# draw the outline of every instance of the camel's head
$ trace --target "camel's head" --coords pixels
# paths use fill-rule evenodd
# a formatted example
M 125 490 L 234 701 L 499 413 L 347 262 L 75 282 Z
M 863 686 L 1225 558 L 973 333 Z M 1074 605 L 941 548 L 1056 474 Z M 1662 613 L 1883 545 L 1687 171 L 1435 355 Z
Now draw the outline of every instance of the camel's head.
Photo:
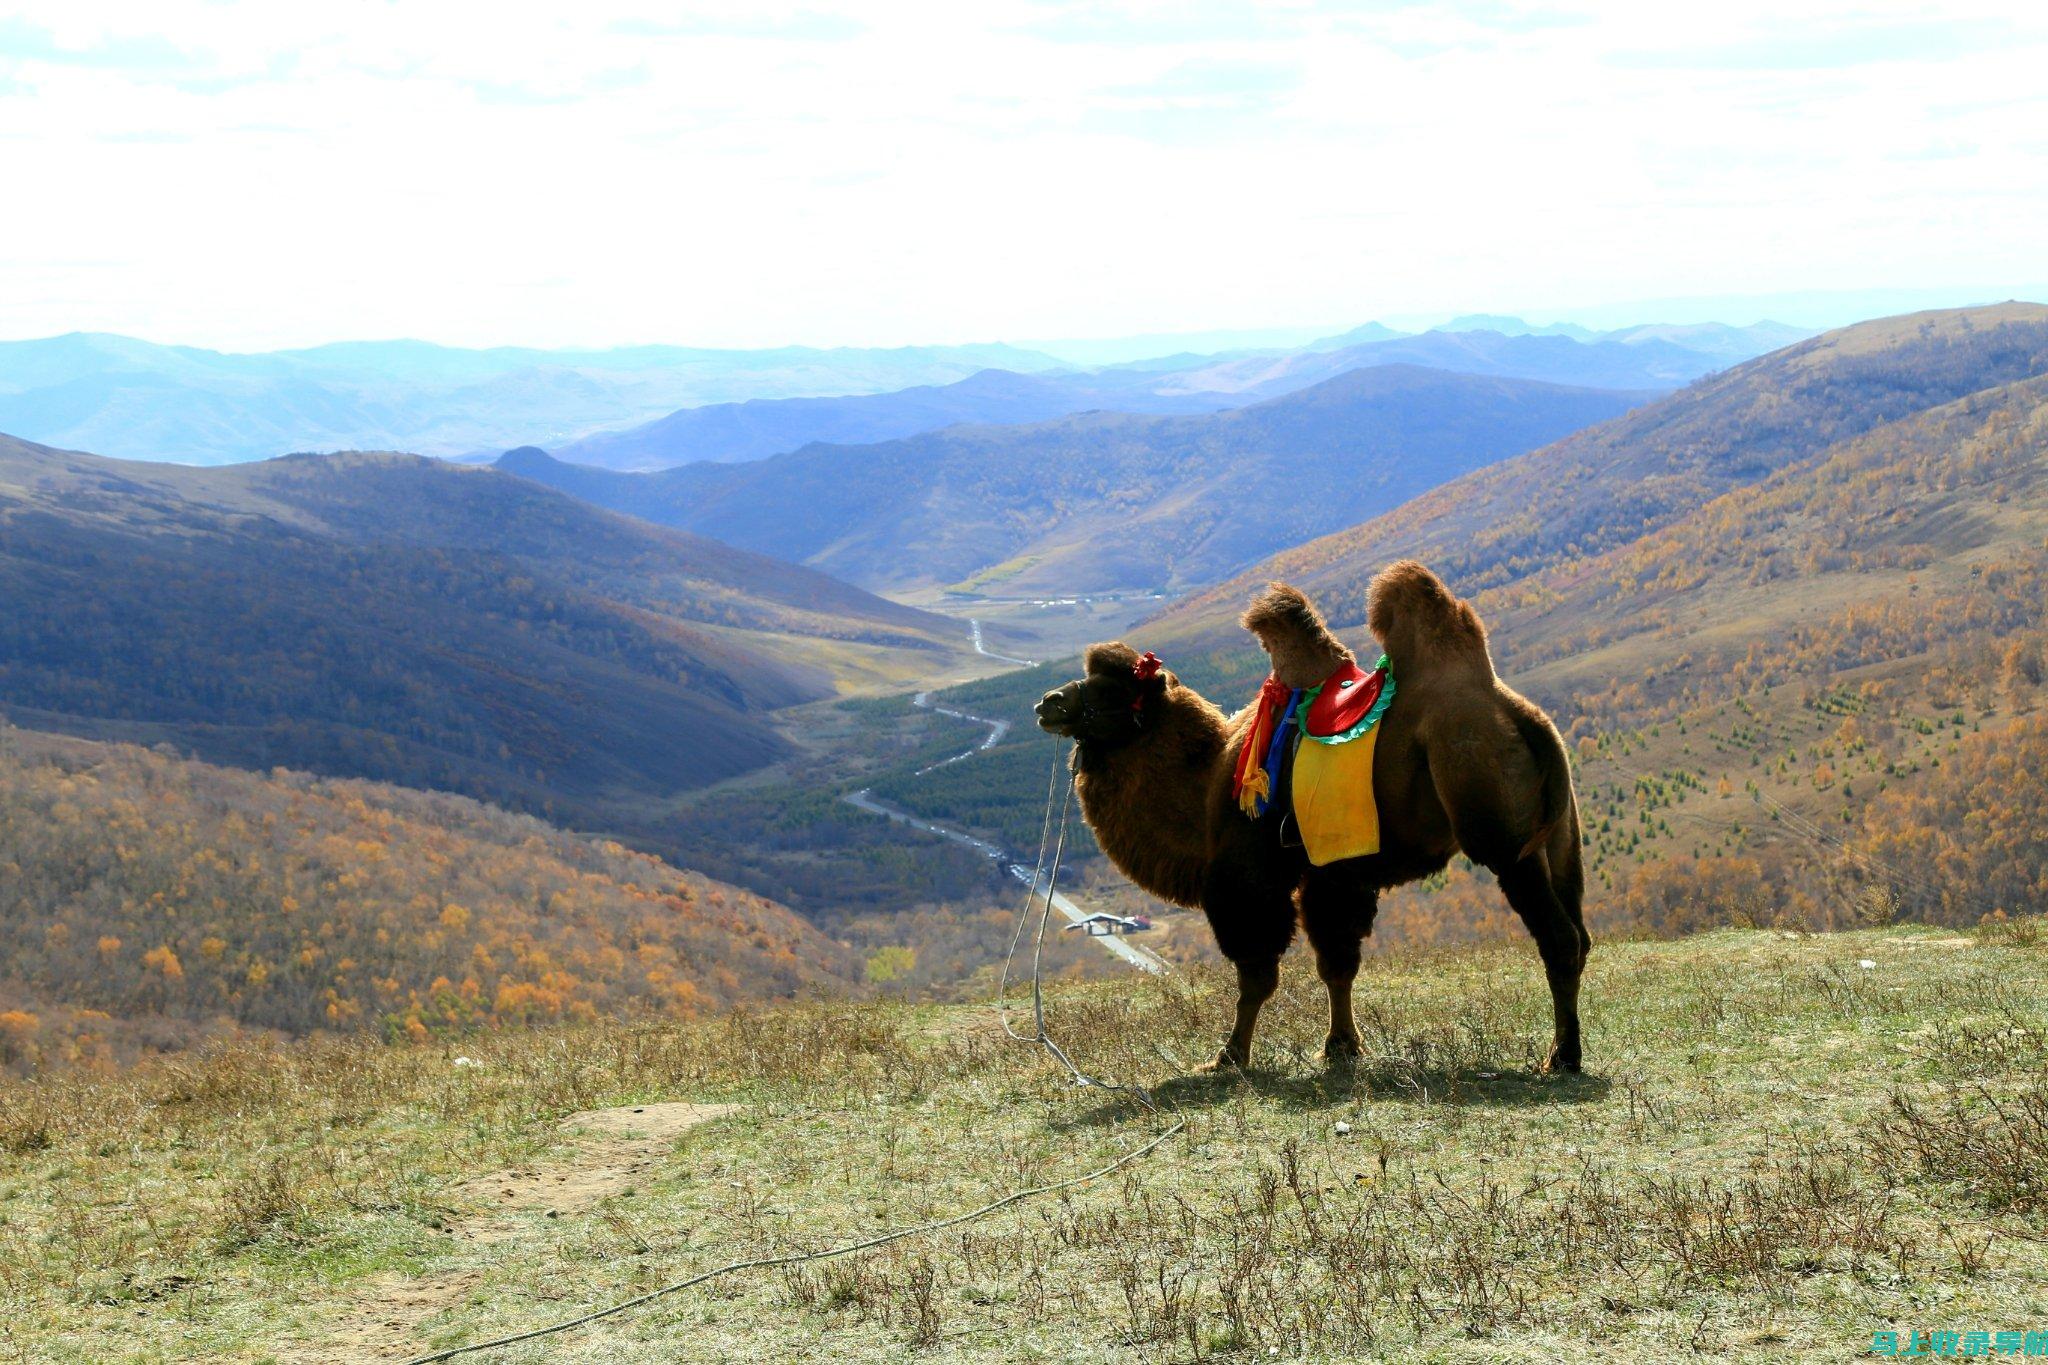
M 1052 733 L 1069 736 L 1080 742 L 1101 748 L 1124 743 L 1140 734 L 1146 726 L 1149 711 L 1165 693 L 1171 678 L 1154 655 L 1141 655 L 1120 641 L 1091 645 L 1085 656 L 1085 676 L 1046 693 L 1034 708 L 1040 727 Z

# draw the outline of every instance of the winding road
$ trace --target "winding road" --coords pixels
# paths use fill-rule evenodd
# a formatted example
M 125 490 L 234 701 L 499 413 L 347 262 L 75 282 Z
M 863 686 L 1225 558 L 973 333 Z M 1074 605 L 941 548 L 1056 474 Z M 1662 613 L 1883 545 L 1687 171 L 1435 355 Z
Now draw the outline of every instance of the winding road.
M 1035 878 L 1034 870 L 999 845 L 897 808 L 874 797 L 870 789 L 864 788 L 841 798 L 863 811 L 963 845 L 1007 866 L 1007 871 L 1039 897 L 1046 893 L 1043 878 Z M 917 771 L 917 777 L 972 758 L 999 743 L 1011 728 L 1010 722 L 934 705 L 928 690 L 912 697 L 914 706 L 987 727 L 989 733 L 969 749 Z M 1090 936 L 1115 955 L 1142 970 L 1156 974 L 1168 971 L 1168 964 L 1152 952 L 1117 935 Z M 986 649 L 979 620 L 970 619 L 973 645 L 981 655 L 1026 668 L 1035 662 L 998 654 Z M 1051 905 L 1072 923 L 1079 923 L 1089 916 L 1063 893 L 1054 890 L 1051 895 Z
M 978 619 L 969 618 L 972 635 L 972 642 L 976 652 L 984 656 L 1024 667 L 1034 667 L 1038 661 L 1022 659 L 995 653 L 987 649 L 984 643 L 981 623 Z

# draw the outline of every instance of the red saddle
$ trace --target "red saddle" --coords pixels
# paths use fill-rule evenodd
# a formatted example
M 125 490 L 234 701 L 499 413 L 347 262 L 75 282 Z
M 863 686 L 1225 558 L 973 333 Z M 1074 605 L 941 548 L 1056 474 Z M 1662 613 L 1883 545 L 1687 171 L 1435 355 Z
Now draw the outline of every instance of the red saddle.
M 1312 736 L 1329 737 L 1342 734 L 1362 721 L 1380 696 L 1386 675 L 1380 670 L 1365 671 L 1354 661 L 1349 661 L 1324 680 L 1319 693 L 1309 708 L 1305 721 L 1305 732 Z

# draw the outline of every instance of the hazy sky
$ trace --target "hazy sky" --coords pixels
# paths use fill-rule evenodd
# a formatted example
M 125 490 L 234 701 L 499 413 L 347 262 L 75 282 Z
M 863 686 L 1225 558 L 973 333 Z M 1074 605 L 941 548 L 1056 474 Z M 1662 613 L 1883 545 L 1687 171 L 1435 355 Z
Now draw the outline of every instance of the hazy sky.
M 1308 324 L 1475 309 L 1552 316 L 1633 300 L 1872 288 L 2019 287 L 2048 278 L 2048 8 L 2037 4 L 1715 3 L 1212 5 L 1200 3 L 666 4 L 109 3 L 29 0 L 0 16 L 0 337 L 99 329 L 232 349 L 399 335 L 463 344 L 891 344 Z

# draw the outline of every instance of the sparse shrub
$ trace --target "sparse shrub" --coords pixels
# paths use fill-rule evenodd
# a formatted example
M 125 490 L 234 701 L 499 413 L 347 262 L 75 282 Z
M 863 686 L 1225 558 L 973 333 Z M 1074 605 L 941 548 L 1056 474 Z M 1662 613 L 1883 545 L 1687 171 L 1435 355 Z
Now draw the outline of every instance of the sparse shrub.
M 1902 913 L 1902 903 L 1897 890 L 1888 884 L 1874 884 L 1861 888 L 1852 903 L 1851 918 L 1857 925 L 1868 928 L 1881 928 L 1896 922 Z
M 2041 1087 L 2048 1074 L 2032 1083 L 2009 1091 L 1979 1080 L 1946 1083 L 1939 1094 L 1928 1100 L 1897 1091 L 1891 1096 L 1889 1119 L 1875 1127 L 1865 1142 L 1874 1159 L 1886 1169 L 1956 1188 L 1989 1210 L 2000 1212 L 2038 1213 L 2048 1208 L 2048 1091 Z
M 2048 915 L 2041 914 L 2009 916 L 2001 907 L 1983 916 L 1976 927 L 1977 936 L 1981 942 L 2024 948 L 2036 947 L 2048 938 Z
M 216 1240 L 220 1251 L 231 1252 L 259 1241 L 274 1232 L 294 1233 L 310 1211 L 302 1174 L 288 1158 L 279 1154 L 252 1172 L 236 1177 L 222 1189 L 219 1201 Z

